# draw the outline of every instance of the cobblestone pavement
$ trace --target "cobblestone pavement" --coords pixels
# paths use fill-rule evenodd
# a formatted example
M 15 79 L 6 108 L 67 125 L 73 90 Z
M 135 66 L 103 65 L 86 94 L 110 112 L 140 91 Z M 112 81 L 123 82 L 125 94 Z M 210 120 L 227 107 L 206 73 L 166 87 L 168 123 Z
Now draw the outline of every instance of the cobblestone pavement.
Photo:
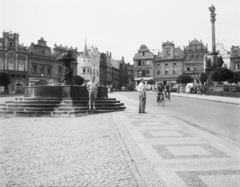
M 115 93 L 109 97 L 115 97 L 126 105 L 127 109 L 123 112 L 115 113 L 112 114 L 118 130 L 119 130 L 131 157 L 136 165 L 141 176 L 147 186 L 187 187 L 236 187 L 240 186 L 240 145 L 237 143 L 195 127 L 188 124 L 180 120 L 160 112 L 165 107 L 159 108 L 159 111 L 154 110 L 149 106 L 146 107 L 147 114 L 138 114 L 138 104 L 136 101 L 124 96 L 120 93 Z
M 0 187 L 6 186 L 13 187 L 17 186 L 21 187 L 30 186 L 28 187 L 43 186 L 86 186 L 97 187 L 120 186 L 126 187 L 145 186 L 138 174 L 136 169 L 131 161 L 112 124 L 111 118 L 111 114 L 99 114 L 78 118 L 0 118 Z

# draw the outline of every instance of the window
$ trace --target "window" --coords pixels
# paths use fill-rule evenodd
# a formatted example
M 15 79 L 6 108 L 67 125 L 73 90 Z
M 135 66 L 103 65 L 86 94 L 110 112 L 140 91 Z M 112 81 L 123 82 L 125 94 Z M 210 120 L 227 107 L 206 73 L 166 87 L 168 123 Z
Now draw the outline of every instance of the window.
M 173 74 L 177 74 L 177 69 L 175 67 L 173 70 Z
M 44 74 L 44 66 L 42 64 L 40 67 L 40 74 Z
M 146 65 L 145 64 L 144 60 L 143 62 L 142 60 L 142 66 Z
M 190 71 L 190 67 L 189 67 L 185 69 L 188 71 Z
M 193 68 L 194 71 L 197 71 L 197 67 L 195 65 Z
M 160 64 L 157 64 L 157 68 L 160 68 Z
M 14 70 L 14 60 L 13 59 L 9 59 L 8 62 L 8 70 Z
M 138 77 L 142 77 L 142 70 L 138 70 Z
M 93 69 L 93 75 L 95 75 L 95 69 Z
M 150 74 L 149 70 L 146 70 L 146 76 L 149 77 L 150 75 Z
M 161 72 L 159 71 L 161 70 L 157 70 L 157 75 L 160 75 Z
M 165 64 L 165 66 L 168 66 L 168 64 Z
M 52 68 L 53 67 L 49 66 L 47 68 L 47 75 L 51 75 L 52 73 Z
M 145 56 L 145 53 L 143 53 L 143 56 Z
M 86 69 L 84 67 L 83 69 L 83 73 L 86 73 Z
M 9 58 L 14 58 L 14 53 L 10 52 L 9 54 Z
M 176 66 L 176 63 L 175 63 L 172 65 Z
M 37 66 L 38 65 L 34 64 L 32 65 L 33 69 L 32 68 L 33 72 L 31 73 L 36 74 L 37 74 Z
M 98 69 L 97 71 L 97 77 L 98 75 Z
M 203 70 L 203 66 L 199 66 L 199 69 L 200 71 Z
M 13 47 L 13 42 L 11 42 L 9 43 L 10 47 Z
M 20 71 L 24 71 L 24 61 L 23 60 L 19 60 L 19 64 L 17 65 L 19 65 L 18 70 Z
M 41 54 L 44 55 L 44 50 L 41 50 Z
M 60 65 L 58 68 L 58 75 L 62 75 L 62 67 Z
M 169 74 L 169 70 L 167 69 L 165 69 L 165 73 L 166 75 Z
M 150 65 L 150 61 L 151 62 L 149 59 L 146 63 L 146 65 Z
M 138 61 L 138 66 L 141 66 L 141 61 Z
M 170 56 L 170 50 L 166 50 L 166 56 Z
M 236 70 L 239 70 L 240 68 L 240 64 L 238 63 L 236 63 Z
M 87 71 L 88 74 L 90 72 L 88 68 Z

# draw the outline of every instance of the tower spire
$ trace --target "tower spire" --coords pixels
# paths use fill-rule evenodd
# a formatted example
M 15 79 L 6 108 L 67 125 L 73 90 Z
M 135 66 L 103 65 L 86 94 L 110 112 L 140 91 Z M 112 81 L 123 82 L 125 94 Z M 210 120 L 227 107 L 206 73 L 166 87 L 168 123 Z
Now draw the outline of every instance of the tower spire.
M 86 37 L 85 39 L 85 45 L 83 55 L 83 57 L 90 57 L 88 53 L 86 41 Z

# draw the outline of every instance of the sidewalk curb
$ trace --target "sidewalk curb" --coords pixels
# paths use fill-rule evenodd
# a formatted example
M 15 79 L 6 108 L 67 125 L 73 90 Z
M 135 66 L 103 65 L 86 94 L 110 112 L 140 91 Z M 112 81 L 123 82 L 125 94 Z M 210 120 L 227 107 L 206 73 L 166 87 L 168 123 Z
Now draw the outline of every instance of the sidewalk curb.
M 183 95 L 174 95 L 176 94 L 172 95 L 171 96 L 175 97 L 173 96 L 178 97 L 182 97 L 192 99 L 202 100 L 207 101 L 216 102 L 230 104 L 236 105 L 240 105 L 240 103 L 229 102 L 227 101 L 213 100 L 204 98 L 190 97 Z M 154 92 L 150 92 L 148 93 L 155 94 L 155 92 Z

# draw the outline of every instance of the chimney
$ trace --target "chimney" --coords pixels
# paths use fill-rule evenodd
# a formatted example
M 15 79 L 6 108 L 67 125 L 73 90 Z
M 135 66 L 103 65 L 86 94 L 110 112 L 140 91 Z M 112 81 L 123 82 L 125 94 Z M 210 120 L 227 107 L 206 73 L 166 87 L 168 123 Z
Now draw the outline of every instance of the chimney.
M 111 57 L 111 51 L 110 53 L 110 59 Z

